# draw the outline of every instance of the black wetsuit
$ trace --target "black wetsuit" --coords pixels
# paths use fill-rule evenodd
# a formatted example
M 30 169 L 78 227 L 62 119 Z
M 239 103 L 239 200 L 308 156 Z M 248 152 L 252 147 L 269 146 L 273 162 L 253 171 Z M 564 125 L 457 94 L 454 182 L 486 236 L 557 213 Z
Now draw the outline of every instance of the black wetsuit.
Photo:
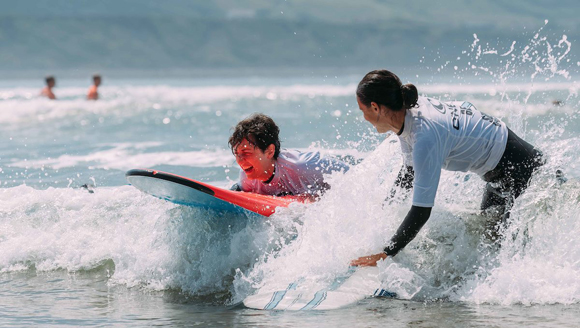
M 494 206 L 502 207 L 501 211 L 507 214 L 511 208 L 513 202 L 527 187 L 532 174 L 536 169 L 544 164 L 544 160 L 541 152 L 519 137 L 512 131 L 508 129 L 508 138 L 505 151 L 499 163 L 493 170 L 486 173 L 482 178 L 487 183 L 486 188 L 481 205 L 481 210 L 486 210 Z
M 542 153 L 508 129 L 508 138 L 505 150 L 497 166 L 482 177 L 487 183 L 481 206 L 482 211 L 495 206 L 499 206 L 504 218 L 508 215 L 514 200 L 525 190 L 534 171 L 544 163 Z M 384 250 L 387 255 L 394 256 L 412 240 L 429 218 L 431 211 L 431 207 L 412 206 L 410 210 L 392 238 L 389 244 Z M 403 167 L 399 173 L 395 185 L 405 189 L 411 189 L 414 173 L 412 167 Z

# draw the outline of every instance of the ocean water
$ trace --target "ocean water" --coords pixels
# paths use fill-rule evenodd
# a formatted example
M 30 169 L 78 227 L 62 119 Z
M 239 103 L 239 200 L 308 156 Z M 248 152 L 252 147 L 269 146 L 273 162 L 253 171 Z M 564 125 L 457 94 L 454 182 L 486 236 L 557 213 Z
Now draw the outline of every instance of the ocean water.
M 39 81 L 1 80 L 0 85 L 0 235 L 0 326 L 120 326 L 283 327 L 409 327 L 576 327 L 580 321 L 580 179 L 580 131 L 577 63 L 566 60 L 571 46 L 564 36 L 553 40 L 540 35 L 523 46 L 506 43 L 505 49 L 490 49 L 477 39 L 454 59 L 427 58 L 418 74 L 398 73 L 404 81 L 416 83 L 421 93 L 444 100 L 469 100 L 484 112 L 503 119 L 515 132 L 544 151 L 548 162 L 534 176 L 527 191 L 515 202 L 509 225 L 498 240 L 484 233 L 490 222 L 478 210 L 484 183 L 472 173 L 443 172 L 432 217 L 412 243 L 394 258 L 379 263 L 381 287 L 397 293 L 397 299 L 370 298 L 342 310 L 315 312 L 271 312 L 246 309 L 239 302 L 265 286 L 289 283 L 302 276 L 311 281 L 332 281 L 354 258 L 382 250 L 411 205 L 403 199 L 383 208 L 383 202 L 401 165 L 400 147 L 395 136 L 376 134 L 359 112 L 354 94 L 356 84 L 366 71 L 356 76 L 303 74 L 288 78 L 258 77 L 125 80 L 104 78 L 100 101 L 85 102 L 86 81 L 57 78 L 56 101 L 36 97 L 42 85 Z M 236 122 L 257 111 L 272 116 L 281 128 L 282 147 L 315 150 L 344 159 L 353 165 L 350 172 L 327 177 L 333 187 L 318 203 L 293 205 L 264 220 L 222 216 L 209 211 L 175 205 L 141 193 L 126 183 L 124 172 L 133 168 L 152 168 L 187 176 L 222 187 L 232 185 L 239 172 L 226 142 Z M 564 170 L 568 182 L 561 184 L 553 177 L 557 169 Z

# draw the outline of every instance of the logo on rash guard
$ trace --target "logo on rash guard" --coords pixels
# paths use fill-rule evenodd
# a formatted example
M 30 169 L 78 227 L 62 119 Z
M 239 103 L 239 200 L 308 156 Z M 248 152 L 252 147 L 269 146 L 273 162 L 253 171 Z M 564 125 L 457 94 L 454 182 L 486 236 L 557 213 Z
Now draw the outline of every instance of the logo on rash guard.
M 427 98 L 427 99 L 431 104 L 433 107 L 437 109 L 440 113 L 445 114 L 446 112 L 446 110 L 443 104 L 437 100 L 431 98 Z

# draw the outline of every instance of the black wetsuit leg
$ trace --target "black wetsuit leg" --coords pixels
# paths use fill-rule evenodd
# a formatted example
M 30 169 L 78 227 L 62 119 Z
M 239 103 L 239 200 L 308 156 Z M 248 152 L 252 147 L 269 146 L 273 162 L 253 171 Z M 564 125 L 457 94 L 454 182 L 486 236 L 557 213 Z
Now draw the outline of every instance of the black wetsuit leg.
M 519 137 L 512 131 L 508 128 L 508 138 L 505 151 L 500 161 L 496 167 L 483 176 L 483 180 L 488 181 L 481 205 L 481 209 L 485 211 L 495 206 L 499 211 L 499 215 L 507 216 L 515 199 L 527 188 L 530 179 L 533 173 L 536 169 L 544 164 L 543 156 L 541 152 Z

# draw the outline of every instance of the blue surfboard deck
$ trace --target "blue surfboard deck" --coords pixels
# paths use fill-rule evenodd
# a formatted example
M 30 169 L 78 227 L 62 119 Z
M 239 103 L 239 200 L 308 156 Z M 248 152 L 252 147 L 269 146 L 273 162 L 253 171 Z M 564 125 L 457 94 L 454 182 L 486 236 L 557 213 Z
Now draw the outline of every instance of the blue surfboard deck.
M 396 294 L 382 289 L 381 284 L 378 278 L 378 268 L 374 267 L 349 267 L 348 271 L 343 274 L 336 277 L 331 283 L 324 287 L 314 289 L 310 286 L 301 286 L 303 280 L 299 280 L 288 285 L 287 289 L 281 290 L 268 290 L 267 286 L 262 287 L 257 294 L 248 297 L 242 302 L 246 307 L 259 310 L 274 310 L 297 311 L 320 310 L 329 310 L 338 309 L 354 305 L 365 298 L 376 297 L 396 297 Z

